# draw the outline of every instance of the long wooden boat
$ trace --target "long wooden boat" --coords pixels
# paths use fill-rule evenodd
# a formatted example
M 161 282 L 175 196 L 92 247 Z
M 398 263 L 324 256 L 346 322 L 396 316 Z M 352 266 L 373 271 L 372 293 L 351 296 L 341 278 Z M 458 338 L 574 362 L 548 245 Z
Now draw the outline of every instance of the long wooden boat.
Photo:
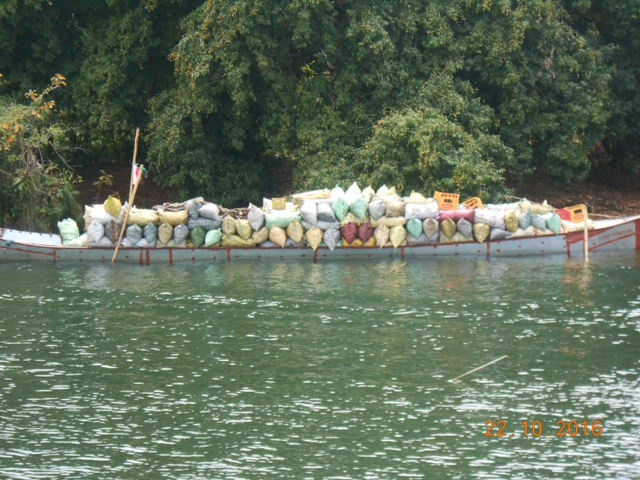
M 482 243 L 473 242 L 406 246 L 396 248 L 388 247 L 338 247 L 332 251 L 325 247 L 318 248 L 315 252 L 309 247 L 264 247 L 242 248 L 213 247 L 191 248 L 121 248 L 117 258 L 118 263 L 132 263 L 141 265 L 162 264 L 171 264 L 183 262 L 212 262 L 242 260 L 279 260 L 292 259 L 314 261 L 345 259 L 437 257 L 446 256 L 491 257 L 517 257 L 562 254 L 572 257 L 584 256 L 584 232 L 575 232 L 565 234 L 522 237 Z M 71 247 L 63 246 L 59 235 L 32 233 L 0 228 L 0 260 L 11 261 L 31 261 L 35 260 L 55 262 L 78 261 L 111 262 L 114 248 L 94 247 Z M 621 219 L 595 221 L 595 228 L 588 232 L 589 252 L 609 250 L 640 250 L 640 215 Z

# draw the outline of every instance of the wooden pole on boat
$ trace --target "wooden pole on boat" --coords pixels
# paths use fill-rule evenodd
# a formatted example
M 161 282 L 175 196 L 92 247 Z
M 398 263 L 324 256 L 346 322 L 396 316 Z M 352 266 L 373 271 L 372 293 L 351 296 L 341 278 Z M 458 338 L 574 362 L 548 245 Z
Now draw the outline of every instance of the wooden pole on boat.
M 114 264 L 124 235 L 131 208 L 135 198 L 140 181 L 139 182 L 143 169 L 143 165 L 136 171 L 135 167 L 137 155 L 139 135 L 139 127 L 136 130 L 134 153 L 132 164 L 132 169 L 130 185 L 130 194 L 121 230 L 112 259 L 112 263 Z
M 449 381 L 451 383 L 455 382 L 457 380 L 477 371 L 491 365 L 500 361 L 508 357 L 508 355 L 499 358 L 477 368 L 472 370 Z
M 585 262 L 589 262 L 589 256 L 588 235 L 588 214 L 587 209 L 585 204 L 584 221 L 584 252 Z

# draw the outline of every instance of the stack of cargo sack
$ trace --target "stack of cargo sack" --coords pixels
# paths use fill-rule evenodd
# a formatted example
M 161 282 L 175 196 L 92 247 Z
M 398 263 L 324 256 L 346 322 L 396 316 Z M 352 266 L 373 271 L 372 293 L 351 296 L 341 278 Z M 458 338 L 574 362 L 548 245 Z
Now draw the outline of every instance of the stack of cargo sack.
M 376 192 L 370 186 L 362 190 L 355 182 L 345 191 L 339 187 L 296 194 L 278 210 L 271 201 L 264 198 L 262 209 L 250 204 L 248 208 L 229 211 L 199 197 L 177 204 L 168 204 L 152 209 L 131 208 L 121 247 L 151 248 L 158 247 L 198 248 L 205 247 L 311 247 L 315 250 L 322 245 L 332 250 L 337 247 L 391 247 L 472 242 L 556 234 L 582 230 L 585 224 L 562 220 L 553 207 L 524 200 L 515 203 L 499 204 L 468 208 L 464 204 L 444 207 L 436 200 L 414 192 L 404 198 L 398 195 L 395 188 L 380 187 Z M 59 223 L 64 245 L 114 248 L 121 232 L 125 209 L 116 198 L 109 197 L 104 204 L 85 207 L 86 234 L 80 235 L 74 221 L 69 219 Z M 589 221 L 587 226 L 590 230 L 595 225 Z

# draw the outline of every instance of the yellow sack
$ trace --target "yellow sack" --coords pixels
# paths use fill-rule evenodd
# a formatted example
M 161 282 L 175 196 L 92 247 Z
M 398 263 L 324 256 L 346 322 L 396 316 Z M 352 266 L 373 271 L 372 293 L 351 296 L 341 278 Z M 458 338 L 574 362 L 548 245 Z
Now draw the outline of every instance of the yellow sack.
M 173 237 L 173 227 L 166 222 L 158 227 L 158 239 L 161 243 L 165 244 L 169 242 Z
M 252 235 L 253 231 L 248 221 L 249 220 L 236 220 L 235 225 L 237 235 L 246 240 L 250 239 Z
M 345 237 L 341 237 L 343 247 L 362 247 L 363 245 L 362 240 L 358 238 L 355 238 L 351 244 L 349 244 Z
M 287 226 L 286 231 L 287 236 L 297 243 L 301 243 L 304 235 L 304 230 L 301 223 L 296 220 L 294 220 Z
M 513 233 L 515 233 L 519 227 L 518 218 L 517 212 L 512 210 L 505 214 L 505 229 Z
M 371 219 L 370 223 L 374 229 L 381 225 L 385 225 L 386 227 L 391 228 L 398 226 L 401 226 L 405 224 L 407 220 L 403 217 L 389 217 L 383 216 L 377 220 Z
M 562 220 L 562 227 L 565 233 L 580 231 L 584 231 L 584 222 L 576 223 L 571 222 L 566 220 Z M 587 229 L 590 230 L 594 228 L 595 226 L 594 222 L 588 219 L 587 224 Z
M 251 240 L 244 239 L 237 235 L 223 235 L 221 245 L 224 247 L 254 247 L 255 243 Z
M 386 245 L 389 240 L 390 230 L 387 226 L 383 224 L 378 226 L 375 228 L 373 237 L 375 238 L 377 245 L 381 248 Z
M 427 198 L 422 195 L 419 193 L 412 190 L 409 203 L 418 204 L 429 204 L 435 201 L 433 198 Z
M 473 228 L 473 233 L 474 237 L 479 243 L 483 243 L 489 236 L 490 232 L 490 226 L 484 223 L 474 223 Z
M 305 235 L 308 242 L 312 249 L 315 251 L 323 240 L 323 236 L 324 232 L 320 229 L 316 227 L 312 227 L 307 231 Z
M 228 216 L 223 219 L 221 227 L 223 234 L 230 236 L 235 235 L 236 233 L 236 223 L 235 219 L 229 216 Z
M 439 243 L 444 244 L 448 244 L 452 242 L 451 238 L 447 236 L 443 233 L 441 232 L 439 236 Z
M 110 196 L 104 203 L 104 210 L 111 215 L 116 218 L 118 218 L 120 214 L 121 208 L 122 206 L 120 200 L 114 197 Z
M 367 247 L 373 247 L 377 246 L 377 242 L 374 236 L 373 236 L 362 246 Z
M 275 226 L 270 229 L 269 234 L 269 240 L 278 245 L 284 248 L 287 239 L 287 235 L 284 229 Z
M 187 210 L 179 212 L 167 212 L 163 211 L 158 213 L 159 217 L 159 223 L 167 223 L 173 227 L 175 227 L 181 224 L 187 224 L 188 216 L 188 212 Z
M 269 229 L 266 227 L 262 227 L 261 229 L 257 231 L 252 234 L 251 239 L 255 244 L 260 244 L 268 240 L 269 238 Z
M 156 225 L 158 224 L 159 220 L 158 212 L 153 210 L 137 209 L 130 212 L 127 223 L 128 226 L 133 225 L 137 225 L 143 228 L 149 223 Z
M 392 245 L 396 248 L 406 241 L 406 229 L 402 226 L 397 226 L 390 229 L 389 235 Z
M 440 223 L 440 229 L 443 234 L 447 237 L 451 238 L 455 234 L 457 230 L 457 226 L 456 223 L 451 219 L 449 218 Z

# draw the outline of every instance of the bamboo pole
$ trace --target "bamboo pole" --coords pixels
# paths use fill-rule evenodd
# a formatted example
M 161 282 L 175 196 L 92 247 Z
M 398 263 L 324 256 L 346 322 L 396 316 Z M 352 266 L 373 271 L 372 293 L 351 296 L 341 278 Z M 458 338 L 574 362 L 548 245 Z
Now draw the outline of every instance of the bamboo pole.
M 132 176 L 133 174 L 133 166 L 135 165 L 137 157 L 138 145 L 139 135 L 140 131 L 139 128 L 136 128 L 136 131 L 134 145 L 134 150 L 132 164 Z M 129 196 L 129 198 L 131 198 L 133 186 L 134 184 L 132 180 L 130 183 Z M 131 205 L 131 201 L 129 204 Z
M 404 263 L 400 265 L 383 274 L 382 276 L 386 276 L 386 275 L 403 267 L 407 264 L 405 263 Z
M 140 181 L 140 177 L 143 170 L 143 166 L 142 164 L 135 179 L 135 166 L 137 157 L 139 134 L 139 127 L 136 131 L 133 160 L 132 161 L 132 169 L 130 185 L 130 191 L 129 198 L 121 230 L 111 262 L 114 264 L 124 235 L 131 208 L 135 199 L 135 197 Z
M 451 383 L 455 382 L 457 380 L 477 371 L 491 365 L 500 361 L 508 357 L 508 355 L 499 358 L 477 368 L 472 370 L 449 381 Z

